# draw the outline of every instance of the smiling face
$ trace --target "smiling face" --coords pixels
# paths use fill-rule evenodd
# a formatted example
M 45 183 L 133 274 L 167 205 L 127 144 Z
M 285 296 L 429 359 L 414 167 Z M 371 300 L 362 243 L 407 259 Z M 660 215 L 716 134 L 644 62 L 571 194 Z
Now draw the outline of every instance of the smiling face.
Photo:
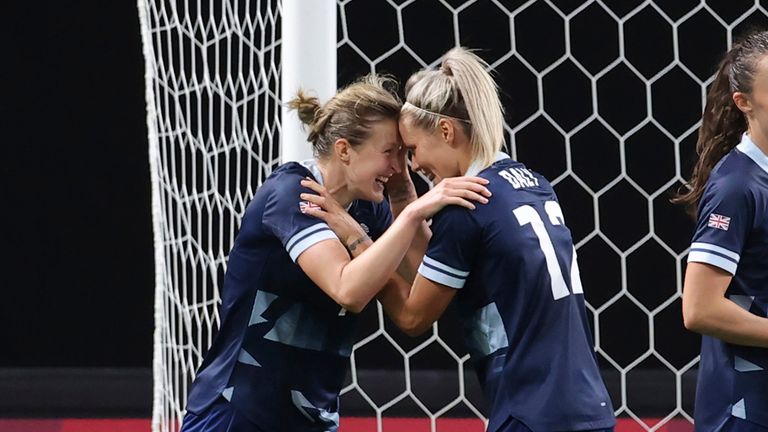
M 453 149 L 439 127 L 432 131 L 416 125 L 408 115 L 402 115 L 399 122 L 399 130 L 405 147 L 409 150 L 411 157 L 411 168 L 415 171 L 420 171 L 436 183 L 445 178 L 463 174 L 458 169 Z
M 372 124 L 369 136 L 358 145 L 353 147 L 349 151 L 349 160 L 346 171 L 347 184 L 350 191 L 355 198 L 376 202 L 381 202 L 384 198 L 384 188 L 386 183 L 393 174 L 401 171 L 398 153 L 401 141 L 398 132 L 396 120 L 382 120 Z

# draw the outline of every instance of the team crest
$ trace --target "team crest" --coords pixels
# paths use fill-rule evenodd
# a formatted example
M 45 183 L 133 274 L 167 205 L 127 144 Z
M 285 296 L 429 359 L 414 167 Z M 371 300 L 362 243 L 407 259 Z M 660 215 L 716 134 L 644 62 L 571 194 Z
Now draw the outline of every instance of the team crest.
M 721 215 L 712 213 L 709 217 L 708 222 L 708 227 L 714 228 L 726 231 L 728 231 L 730 223 L 731 218 L 726 216 Z

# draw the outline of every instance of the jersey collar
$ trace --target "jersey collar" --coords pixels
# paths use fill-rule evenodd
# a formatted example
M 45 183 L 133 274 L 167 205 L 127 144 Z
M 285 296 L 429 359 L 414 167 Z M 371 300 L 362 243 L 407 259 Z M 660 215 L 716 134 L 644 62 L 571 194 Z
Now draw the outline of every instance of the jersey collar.
M 308 159 L 298 162 L 303 166 L 308 169 L 315 179 L 317 183 L 324 186 L 324 183 L 321 171 L 320 171 L 317 159 L 311 158 L 313 159 Z M 347 211 L 349 211 L 353 204 L 357 200 L 353 200 L 346 208 Z
M 488 168 L 482 165 L 482 160 L 477 159 L 472 162 L 467 171 L 464 175 L 467 176 L 475 176 L 480 173 L 483 169 Z M 498 152 L 494 158 L 494 163 L 504 159 L 510 158 L 510 156 L 503 152 Z
M 768 173 L 768 157 L 751 139 L 746 133 L 743 133 L 741 142 L 737 145 L 737 149 L 746 155 L 751 159 L 767 173 Z
M 319 168 L 318 163 L 316 159 L 312 158 L 313 159 L 308 159 L 298 162 L 303 166 L 308 169 L 315 178 L 316 182 L 320 184 L 320 185 L 324 185 L 322 174 Z

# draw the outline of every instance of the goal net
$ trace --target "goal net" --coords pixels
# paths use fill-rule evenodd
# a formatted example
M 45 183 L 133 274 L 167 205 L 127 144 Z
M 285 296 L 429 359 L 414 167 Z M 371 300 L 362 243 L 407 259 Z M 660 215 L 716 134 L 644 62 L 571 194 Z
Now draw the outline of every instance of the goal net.
M 736 36 L 752 25 L 767 26 L 766 10 L 756 1 L 716 2 L 683 1 L 439 0 L 338 0 L 338 85 L 371 71 L 394 74 L 401 82 L 417 69 L 438 64 L 440 54 L 457 45 L 478 48 L 499 81 L 506 110 L 508 152 L 553 181 L 576 243 L 599 362 L 619 416 L 642 430 L 658 430 L 672 421 L 691 421 L 699 338 L 683 329 L 680 315 L 681 283 L 692 225 L 667 199 L 690 171 L 700 114 L 716 62 Z M 190 384 L 220 322 L 217 307 L 227 257 L 247 202 L 280 160 L 281 0 L 138 0 L 146 63 L 146 88 L 156 261 L 153 430 L 174 432 L 179 427 Z M 451 311 L 420 339 L 405 338 L 383 317 L 380 306 L 372 305 L 363 312 L 361 329 L 351 361 L 351 373 L 342 395 L 342 415 L 369 418 L 374 429 L 383 430 L 391 417 L 421 417 L 427 430 L 437 430 L 444 417 L 476 418 L 471 427 L 483 427 L 484 407 Z

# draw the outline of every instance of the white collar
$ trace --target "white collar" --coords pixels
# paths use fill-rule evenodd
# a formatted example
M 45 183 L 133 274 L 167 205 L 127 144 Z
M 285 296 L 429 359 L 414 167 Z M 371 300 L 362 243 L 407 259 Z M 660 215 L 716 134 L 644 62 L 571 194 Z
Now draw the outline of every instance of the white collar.
M 311 158 L 313 159 L 308 159 L 298 162 L 303 166 L 308 169 L 315 178 L 316 182 L 324 186 L 324 182 L 320 168 L 319 170 L 319 165 L 317 159 Z M 348 212 L 355 200 L 354 200 L 345 208 Z
M 324 183 L 321 171 L 320 171 L 318 163 L 316 159 L 312 158 L 313 159 L 308 159 L 298 162 L 303 166 L 308 169 L 315 178 L 316 181 L 321 185 L 325 184 Z
M 467 176 L 476 176 L 481 171 L 487 167 L 483 166 L 481 160 L 477 159 L 472 162 L 464 175 Z M 498 152 L 494 158 L 494 163 L 504 159 L 510 158 L 510 156 L 503 152 Z
M 746 155 L 751 159 L 767 173 L 768 173 L 768 157 L 751 139 L 746 133 L 743 133 L 741 142 L 737 145 L 737 149 Z

